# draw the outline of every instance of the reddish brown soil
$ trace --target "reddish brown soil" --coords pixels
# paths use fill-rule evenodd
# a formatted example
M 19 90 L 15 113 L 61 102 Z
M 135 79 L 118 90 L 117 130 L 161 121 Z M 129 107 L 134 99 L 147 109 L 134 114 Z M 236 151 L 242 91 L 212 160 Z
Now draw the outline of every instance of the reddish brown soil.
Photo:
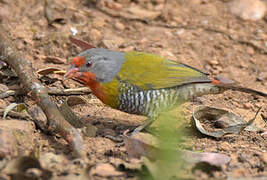
M 69 62 L 80 50 L 69 42 L 70 28 L 75 27 L 78 31 L 77 37 L 97 46 L 120 51 L 130 51 L 134 50 L 154 53 L 175 60 L 185 63 L 210 73 L 214 76 L 220 75 L 233 80 L 242 86 L 267 92 L 267 25 L 266 20 L 260 20 L 255 22 L 240 20 L 228 12 L 226 0 L 194 0 L 188 1 L 182 0 L 169 2 L 166 6 L 159 0 L 134 1 L 130 4 L 130 0 L 104 1 L 100 1 L 97 6 L 92 2 L 84 0 L 74 1 L 63 0 L 49 2 L 54 6 L 53 15 L 65 20 L 66 24 L 55 24 L 49 26 L 44 15 L 43 1 L 26 0 L 22 1 L 16 0 L 10 1 L 0 0 L 0 22 L 9 32 L 15 45 L 24 56 L 31 61 L 36 71 L 47 67 L 56 67 L 65 71 L 69 66 Z M 38 152 L 42 165 L 53 173 L 53 177 L 63 178 L 67 176 L 80 174 L 85 167 L 90 170 L 100 163 L 111 163 L 115 161 L 124 161 L 128 159 L 127 154 L 124 147 L 115 147 L 116 143 L 104 137 L 106 135 L 117 135 L 130 127 L 135 126 L 142 122 L 144 118 L 122 113 L 105 106 L 92 95 L 88 95 L 89 105 L 80 105 L 75 107 L 75 112 L 82 116 L 84 121 L 95 125 L 98 129 L 96 137 L 84 137 L 85 144 L 87 151 L 87 159 L 83 159 L 83 163 L 74 162 L 71 158 L 69 146 L 61 137 L 45 135 L 32 126 L 24 126 L 22 131 L 27 131 L 32 143 L 28 147 L 22 142 L 19 149 L 12 150 L 6 149 L 6 153 L 2 156 L 2 161 L 9 160 L 18 155 L 27 155 Z M 229 177 L 237 177 L 267 175 L 267 137 L 255 132 L 243 132 L 239 135 L 231 136 L 220 139 L 215 139 L 203 136 L 196 132 L 190 123 L 190 117 L 193 109 L 200 104 L 209 105 L 229 110 L 248 119 L 252 118 L 259 107 L 263 107 L 255 123 L 262 128 L 266 128 L 267 108 L 267 99 L 238 92 L 229 91 L 219 95 L 210 95 L 199 98 L 185 105 L 188 113 L 188 121 L 184 122 L 187 131 L 191 132 L 187 139 L 187 144 L 192 144 L 191 150 L 210 152 L 220 152 L 229 155 L 232 159 L 228 165 L 223 166 L 220 170 L 209 173 L 199 170 L 192 172 L 192 178 L 197 179 L 225 179 Z M 130 5 L 147 12 L 153 11 L 160 12 L 156 18 L 146 17 L 146 13 L 137 18 L 122 11 Z M 0 99 L 0 108 L 4 109 L 8 105 L 13 102 L 24 102 L 29 106 L 34 104 L 28 96 L 16 97 L 11 97 Z M 43 81 L 46 86 L 62 88 L 62 75 L 49 75 L 51 81 Z M 0 119 L 2 129 L 7 122 L 10 129 L 18 129 L 21 121 L 10 121 L 16 118 Z M 138 175 L 133 175 L 133 171 L 122 171 L 122 175 L 115 177 L 108 177 L 114 179 L 136 179 Z M 43 59 L 47 56 L 54 56 L 63 59 L 63 64 L 46 63 Z M 64 84 L 65 88 L 79 87 L 83 85 L 68 79 Z M 53 99 L 58 103 L 66 98 L 62 96 L 54 96 Z M 97 179 L 109 178 L 95 175 L 90 178 Z M 10 177 L 2 173 L 0 179 Z M 13 126 L 14 122 L 19 124 Z

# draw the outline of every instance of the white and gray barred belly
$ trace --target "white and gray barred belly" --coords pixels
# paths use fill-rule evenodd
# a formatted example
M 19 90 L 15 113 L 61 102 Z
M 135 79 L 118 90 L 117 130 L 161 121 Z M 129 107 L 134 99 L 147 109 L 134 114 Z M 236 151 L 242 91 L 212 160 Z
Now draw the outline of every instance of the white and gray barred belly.
M 221 92 L 222 90 L 221 88 L 209 83 L 196 83 L 194 84 L 188 84 L 175 87 L 160 89 L 153 89 L 144 91 L 135 86 L 130 86 L 129 88 L 119 95 L 119 105 L 118 109 L 125 112 L 133 114 L 148 116 L 151 116 L 165 110 L 173 108 L 195 97 L 207 94 L 216 94 Z

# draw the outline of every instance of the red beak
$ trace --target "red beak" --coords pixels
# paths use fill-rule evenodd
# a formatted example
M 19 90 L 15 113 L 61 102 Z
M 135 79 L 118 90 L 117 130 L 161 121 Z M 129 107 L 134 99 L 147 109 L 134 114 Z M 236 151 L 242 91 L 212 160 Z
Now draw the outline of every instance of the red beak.
M 65 73 L 64 78 L 65 80 L 65 78 L 69 79 L 81 76 L 81 72 L 79 72 L 79 68 L 78 68 L 74 66 L 73 66 Z

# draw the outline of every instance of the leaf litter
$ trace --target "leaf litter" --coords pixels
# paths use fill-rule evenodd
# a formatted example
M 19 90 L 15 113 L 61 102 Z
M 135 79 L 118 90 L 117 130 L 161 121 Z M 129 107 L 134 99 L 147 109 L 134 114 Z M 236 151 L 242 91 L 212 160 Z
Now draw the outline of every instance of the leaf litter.
M 193 112 L 193 119 L 195 123 L 197 129 L 203 134 L 214 137 L 218 138 L 222 137 L 227 134 L 238 134 L 242 131 L 244 130 L 251 131 L 263 131 L 252 124 L 256 118 L 261 109 L 260 107 L 252 119 L 247 122 L 243 118 L 232 113 L 226 110 L 216 108 L 207 106 L 198 106 Z M 208 126 L 209 130 L 206 130 Z
M 176 149 L 161 149 L 159 145 L 159 140 L 154 136 L 150 134 L 146 133 L 138 133 L 138 134 L 131 136 L 127 136 L 125 133 L 123 137 L 124 138 L 126 149 L 130 157 L 135 158 L 139 158 L 143 156 L 144 156 L 151 160 L 158 158 L 157 155 L 160 151 L 174 151 L 177 155 L 177 159 L 174 158 L 173 161 L 177 161 L 178 159 L 178 155 L 182 154 L 183 160 L 187 163 L 195 164 L 201 162 L 206 162 L 212 165 L 216 166 L 220 166 L 228 163 L 231 159 L 229 156 L 223 154 L 217 153 L 201 152 L 195 152 L 186 150 Z
M 223 1 L 211 2 L 201 1 L 198 6 L 198 1 L 194 1 L 200 9 L 199 11 L 195 11 L 195 6 L 191 6 L 191 2 L 188 2 L 190 7 L 180 2 L 178 7 L 176 6 L 166 8 L 167 14 L 164 21 L 166 20 L 166 26 L 176 27 L 172 29 L 162 27 L 150 26 L 150 21 L 161 21 L 161 17 L 156 14 L 150 18 L 144 17 L 151 12 L 157 12 L 157 10 L 152 10 L 151 6 L 145 6 L 148 1 L 143 2 L 139 1 L 131 2 L 137 4 L 135 12 L 133 13 L 129 11 L 129 7 L 124 9 L 119 0 L 115 2 L 122 6 L 119 8 L 115 9 L 117 17 L 109 18 L 93 8 L 80 4 L 76 4 L 73 9 L 76 9 L 76 12 L 86 12 L 86 16 L 79 21 L 88 22 L 80 28 L 77 37 L 82 36 L 82 39 L 88 40 L 88 32 L 93 28 L 103 34 L 110 34 L 115 40 L 118 35 L 132 43 L 131 46 L 137 48 L 137 50 L 148 51 L 154 52 L 169 51 L 178 56 L 177 59 L 180 59 L 186 63 L 191 64 L 204 65 L 201 59 L 211 59 L 218 58 L 219 63 L 215 65 L 209 71 L 214 74 L 217 74 L 222 71 L 223 73 L 229 66 L 228 61 L 224 61 L 224 56 L 217 57 L 221 53 L 231 54 L 232 58 L 239 60 L 231 63 L 232 67 L 236 67 L 236 71 L 229 70 L 238 74 L 238 76 L 232 75 L 232 77 L 236 77 L 240 82 L 246 82 L 246 80 L 251 80 L 251 85 L 259 86 L 260 88 L 264 88 L 264 80 L 260 85 L 252 80 L 252 76 L 247 79 L 247 75 L 242 76 L 242 72 L 247 73 L 250 66 L 262 67 L 258 70 L 265 72 L 264 58 L 257 56 L 262 53 L 256 49 L 252 49 L 249 54 L 250 54 L 252 63 L 246 61 L 247 57 L 242 56 L 242 53 L 247 54 L 247 48 L 251 48 L 249 44 L 242 45 L 238 42 L 233 46 L 234 41 L 229 43 L 225 38 L 221 38 L 217 32 L 207 32 L 206 29 L 216 29 L 221 27 L 220 20 L 227 22 L 230 21 L 234 27 L 238 26 L 243 27 L 240 31 L 234 31 L 229 35 L 233 35 L 236 37 L 250 35 L 256 32 L 255 37 L 259 41 L 265 41 L 257 35 L 262 31 L 261 27 L 263 22 L 248 25 L 233 18 L 227 15 L 220 16 L 212 14 L 207 16 L 206 14 L 211 11 L 204 11 L 201 8 L 209 7 L 209 10 L 220 10 L 219 8 L 225 7 Z M 255 153 L 254 158 L 258 156 L 257 152 L 261 150 L 264 151 L 266 148 L 262 140 L 258 138 L 257 134 L 243 131 L 236 139 L 231 139 L 227 142 L 222 140 L 223 143 L 228 143 L 230 144 L 228 149 L 220 146 L 219 141 L 215 141 L 212 139 L 193 137 L 196 142 L 195 146 L 202 151 L 216 152 L 220 151 L 231 154 L 232 158 L 238 155 L 238 150 L 241 149 L 242 153 L 247 154 Z M 66 19 L 69 22 L 63 26 L 57 26 L 57 22 L 53 22 L 54 26 L 55 27 L 47 29 L 44 25 L 45 18 L 38 19 L 35 7 L 33 4 L 22 8 L 23 14 L 28 17 L 24 12 L 28 12 L 34 19 L 35 24 L 29 23 L 28 19 L 23 19 L 25 25 L 21 29 L 21 19 L 16 20 L 12 15 L 7 18 L 13 18 L 12 22 L 16 23 L 18 20 L 17 28 L 11 28 L 11 33 L 15 35 L 21 36 L 21 38 L 32 38 L 25 26 L 31 27 L 33 32 L 37 32 L 36 34 L 47 31 L 64 32 L 69 31 L 69 25 L 77 28 L 77 16 L 70 13 L 69 11 L 63 12 L 57 17 Z M 42 54 L 59 57 L 71 56 L 77 53 L 76 49 L 70 47 L 70 45 L 56 39 L 54 39 L 52 44 L 38 46 L 40 39 L 35 39 L 33 48 L 30 44 L 26 45 L 27 49 L 32 47 L 33 51 L 25 51 L 26 55 L 34 57 L 36 52 Z M 84 159 L 89 159 L 93 162 L 88 163 L 89 165 L 98 164 L 101 160 L 103 164 L 108 162 L 113 165 L 116 163 L 111 160 L 113 157 L 103 155 L 103 149 L 113 143 L 109 141 L 105 141 L 96 148 L 93 146 L 105 138 L 99 137 L 93 138 L 87 138 L 86 141 L 91 143 L 92 147 L 88 148 L 88 157 Z M 238 175 L 243 176 L 249 174 L 257 174 L 262 173 L 261 166 L 255 159 L 249 158 L 250 165 L 246 165 L 245 163 L 239 164 L 235 161 L 231 161 L 229 166 L 217 175 L 216 177 L 225 173 L 236 173 L 236 171 L 240 171 L 244 173 Z M 132 169 L 136 168 L 131 166 L 132 160 L 126 159 L 129 157 L 124 154 L 124 149 L 113 149 L 111 148 L 114 154 L 112 155 L 121 161 L 117 167 L 116 165 L 116 171 L 120 170 L 124 172 L 120 167 Z M 117 112 L 109 109 L 106 111 L 107 107 L 101 107 L 98 113 L 84 112 L 83 116 L 89 113 L 93 120 L 97 115 L 102 117 L 98 119 L 97 123 L 101 124 L 105 121 L 111 121 L 105 117 L 108 114 L 113 117 Z M 51 151 L 56 154 L 62 154 L 61 150 L 65 150 L 69 148 L 58 146 L 60 139 L 57 135 L 56 138 L 56 145 L 52 143 L 48 144 L 42 145 L 41 152 L 47 151 Z M 71 169 L 69 174 L 65 176 L 66 171 L 60 171 L 52 166 L 51 170 L 53 171 L 54 179 L 58 177 L 65 178 L 66 177 L 75 179 L 76 176 Z M 126 26 L 125 30 L 114 33 L 118 31 L 111 28 L 116 21 L 120 22 Z M 105 25 L 99 28 L 92 27 L 90 22 L 97 22 L 99 21 L 94 21 L 95 17 L 105 22 Z M 159 41 L 157 37 L 166 39 L 167 44 L 162 44 L 159 49 L 155 43 Z M 43 69 L 44 62 L 32 61 L 33 65 L 39 69 Z M 205 52 L 213 52 L 215 53 L 199 53 L 197 50 L 203 46 L 203 41 L 206 45 L 205 48 Z M 176 33 L 176 29 L 181 28 L 175 25 L 178 24 L 184 31 L 183 35 Z M 19 7 L 23 5 L 18 2 L 18 7 L 13 8 L 14 12 L 18 12 L 16 14 L 20 15 Z M 221 98 L 216 98 L 214 102 L 220 104 L 222 100 L 225 104 L 226 103 L 225 99 Z M 3 0 L 5 6 L 9 11 L 12 6 L 12 3 L 6 3 Z M 73 6 L 74 1 L 63 1 L 65 5 Z M 101 37 L 100 40 L 95 42 L 88 41 L 94 45 L 101 44 Z M 174 50 L 172 49 L 173 44 L 177 44 L 177 36 L 179 39 L 179 46 L 175 46 Z M 247 68 L 238 68 L 241 63 L 246 65 Z M 204 28 L 199 29 L 191 26 L 191 23 L 197 27 L 199 25 Z M 237 105 L 232 105 L 230 100 L 230 107 L 234 109 L 238 107 Z M 265 101 L 253 100 L 256 102 L 264 105 Z M 116 124 L 117 128 L 121 127 L 125 128 L 124 124 Z M 225 95 L 227 97 L 237 96 L 230 93 Z M 194 36 L 201 34 L 196 42 Z M 142 16 L 137 16 L 133 14 L 140 12 Z M 216 41 L 206 41 L 210 38 L 216 39 Z M 125 1 L 124 5 L 128 6 L 129 1 Z M 111 47 L 111 48 L 123 50 L 119 47 Z M 123 119 L 125 116 L 120 114 L 121 116 L 119 120 Z M 130 120 L 135 121 L 135 118 L 131 116 Z M 139 22 L 146 22 L 148 26 L 147 26 Z M 41 3 L 42 7 L 41 10 L 43 15 L 43 3 Z M 126 122 L 129 124 L 136 125 L 136 123 Z M 1 22 L 7 19 L 1 19 L 1 10 L 0 15 Z M 204 177 L 196 175 L 197 179 Z M 12 102 L 11 96 L 7 101 Z M 155 30 L 159 31 L 155 37 Z M 161 1 L 152 1 L 156 4 Z M 35 2 L 35 6 L 39 7 L 37 2 Z M 240 140 L 240 144 L 237 142 L 230 142 L 233 141 L 237 141 Z M 250 43 L 250 37 L 246 37 Z M 258 61 L 254 61 L 256 55 Z M 37 136 L 42 140 L 43 136 Z M 68 67 L 63 64 L 64 69 Z M 227 50 L 225 47 L 232 47 Z M 133 21 L 123 21 L 129 19 Z M 215 50 L 211 47 L 216 47 L 216 52 Z M 58 68 L 60 72 L 63 68 Z M 263 109 L 263 114 L 267 111 Z M 152 162 L 149 158 L 147 162 Z M 224 47 L 219 44 L 223 44 L 226 46 Z M 237 97 L 238 101 L 242 99 Z M 161 168 L 156 170 L 160 172 Z M 90 106 L 93 110 L 95 107 Z M 151 37 L 151 29 L 153 29 Z M 260 150 L 256 148 L 260 146 Z M 59 166 L 61 162 L 57 162 Z M 29 171 L 34 172 L 30 168 Z M 145 31 L 141 28 L 146 28 Z M 68 153 L 63 154 L 68 156 Z M 265 171 L 264 166 L 262 171 Z M 145 35 L 146 40 L 143 39 Z M 240 62 L 241 59 L 245 61 Z M 42 143 L 38 141 L 37 144 Z M 241 168 L 246 167 L 244 170 Z M 108 1 L 112 3 L 114 1 Z M 72 7 L 66 7 L 70 9 Z M 108 11 L 110 9 L 104 9 Z M 122 11 L 124 13 L 118 13 Z M 232 30 L 232 27 L 228 27 Z M 190 48 L 188 50 L 188 44 Z M 50 136 L 45 138 L 51 138 Z M 84 170 L 88 173 L 88 170 Z M 203 24 L 209 22 L 205 25 Z M 249 149 L 252 151 L 247 151 Z

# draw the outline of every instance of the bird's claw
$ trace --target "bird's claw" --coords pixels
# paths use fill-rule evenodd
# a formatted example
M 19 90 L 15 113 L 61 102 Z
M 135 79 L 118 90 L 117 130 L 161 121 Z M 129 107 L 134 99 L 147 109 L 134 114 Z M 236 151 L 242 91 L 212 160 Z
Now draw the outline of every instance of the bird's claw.
M 107 138 L 115 142 L 116 142 L 115 146 L 118 147 L 124 146 L 125 144 L 123 140 L 123 139 L 122 135 L 117 136 L 117 137 L 110 135 L 105 135 L 105 138 Z

